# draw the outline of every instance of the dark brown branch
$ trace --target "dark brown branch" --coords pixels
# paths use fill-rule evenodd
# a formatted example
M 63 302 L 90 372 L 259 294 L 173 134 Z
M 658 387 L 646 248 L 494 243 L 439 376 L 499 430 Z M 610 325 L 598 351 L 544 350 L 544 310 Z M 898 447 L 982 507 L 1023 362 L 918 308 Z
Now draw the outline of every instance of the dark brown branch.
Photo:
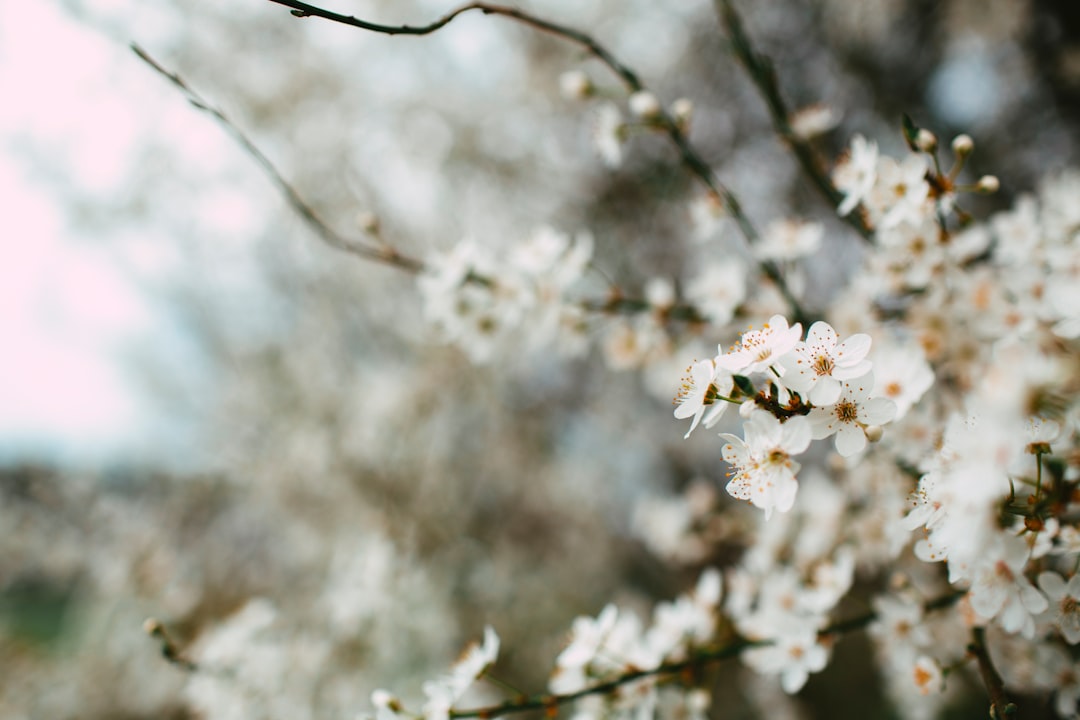
M 762 642 L 739 639 L 734 642 L 716 650 L 703 651 L 683 661 L 666 663 L 649 670 L 632 670 L 609 681 L 597 684 L 572 693 L 559 695 L 543 694 L 488 707 L 450 712 L 450 718 L 480 718 L 484 719 L 534 710 L 550 710 L 591 695 L 603 695 L 614 691 L 621 687 L 642 679 L 651 677 L 677 675 L 691 668 L 698 668 L 707 664 L 736 656 L 745 649 L 766 644 Z
M 985 628 L 977 627 L 972 629 L 972 640 L 967 649 L 969 654 L 973 656 L 977 663 L 980 675 L 987 689 L 991 701 L 990 716 L 991 720 L 1004 720 L 1016 717 L 1017 706 L 1010 702 L 1006 694 L 1003 680 L 993 664 L 988 652 L 985 641 Z
M 779 90 L 775 70 L 769 59 L 755 51 L 745 31 L 740 17 L 734 7 L 732 0 L 715 0 L 716 8 L 729 38 L 732 51 L 747 72 L 766 104 L 776 133 L 783 139 L 814 186 L 834 209 L 839 207 L 844 197 L 832 182 L 814 150 L 807 141 L 793 130 L 790 123 L 790 114 Z M 873 243 L 873 231 L 865 222 L 861 213 L 857 209 L 844 218 L 866 242 Z
M 313 231 L 329 246 L 373 261 L 388 264 L 414 274 L 423 270 L 424 265 L 421 261 L 401 254 L 389 247 L 380 247 L 346 238 L 336 232 L 320 218 L 314 210 L 284 177 L 272 162 L 223 112 L 206 101 L 177 74 L 167 70 L 138 45 L 132 44 L 131 48 L 140 59 L 182 91 L 193 106 L 211 115 L 242 147 L 263 169 L 284 194 L 288 202 Z
M 558 36 L 577 44 L 599 60 L 621 79 L 628 92 L 644 91 L 645 87 L 637 75 L 590 35 L 577 30 L 542 19 L 512 7 L 489 3 L 476 2 L 463 5 L 428 25 L 416 26 L 395 26 L 372 23 L 350 16 L 340 14 L 297 0 L 269 0 L 293 9 L 293 14 L 299 17 L 317 17 L 381 34 L 422 36 L 436 32 L 464 13 L 475 10 L 484 14 L 503 16 L 538 30 Z M 757 243 L 759 235 L 732 192 L 716 178 L 710 166 L 692 146 L 682 129 L 666 111 L 662 109 L 652 122 L 668 136 L 677 149 L 683 163 L 706 187 L 711 194 L 720 199 L 726 213 L 734 218 L 743 236 L 751 246 Z M 787 284 L 778 266 L 770 261 L 759 261 L 760 270 L 775 284 L 789 306 L 795 322 L 807 323 L 812 319 L 804 311 Z
M 544 694 L 508 701 L 502 704 L 473 709 L 450 712 L 450 718 L 478 718 L 485 719 L 535 710 L 549 711 L 587 696 L 608 694 L 623 686 L 645 678 L 665 676 L 676 676 L 690 669 L 698 669 L 715 662 L 736 657 L 746 649 L 771 645 L 771 640 L 757 641 L 739 637 L 723 647 L 698 651 L 685 660 L 663 664 L 649 670 L 631 670 L 611 680 L 563 695 Z M 824 638 L 863 629 L 878 617 L 876 612 L 868 612 L 856 617 L 834 623 L 819 631 L 818 636 Z M 955 603 L 966 592 L 953 592 L 923 604 L 926 611 L 942 609 Z
M 326 243 L 337 249 L 357 255 L 365 259 L 381 262 L 414 274 L 422 272 L 425 266 L 422 261 L 398 253 L 389 247 L 380 248 L 368 245 L 360 245 L 337 234 L 320 218 L 292 185 L 287 181 L 259 148 L 220 111 L 206 101 L 177 74 L 166 69 L 139 46 L 133 44 L 132 48 L 139 58 L 179 88 L 194 106 L 214 117 L 262 168 L 285 195 L 290 205 Z M 616 290 L 610 298 L 601 300 L 584 300 L 580 304 L 585 311 L 609 315 L 630 315 L 653 311 L 652 305 L 643 299 L 625 297 Z M 683 304 L 667 309 L 664 314 L 667 318 L 692 323 L 703 323 L 707 320 L 696 307 Z M 494 280 L 470 273 L 465 280 L 490 286 L 494 284 Z

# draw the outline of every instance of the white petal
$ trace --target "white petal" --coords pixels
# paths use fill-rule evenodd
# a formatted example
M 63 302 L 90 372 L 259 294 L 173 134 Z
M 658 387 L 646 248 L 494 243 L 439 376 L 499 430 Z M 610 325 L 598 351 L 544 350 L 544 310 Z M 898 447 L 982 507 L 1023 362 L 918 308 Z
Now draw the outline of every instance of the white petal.
M 838 364 L 831 373 L 832 377 L 842 380 L 852 380 L 859 379 L 872 371 L 874 365 L 868 360 L 862 360 L 849 366 Z
M 1020 588 L 1020 596 L 1023 607 L 1030 613 L 1035 614 L 1041 613 L 1047 609 L 1049 605 L 1046 597 L 1034 587 L 1030 585 L 1026 585 Z
M 789 694 L 794 694 L 800 690 L 805 684 L 808 678 L 808 673 L 803 667 L 795 667 L 784 671 L 781 677 L 781 684 L 784 691 Z
M 859 452 L 866 446 L 866 438 L 861 428 L 855 425 L 848 423 L 844 423 L 837 432 L 835 443 L 836 449 L 839 454 L 844 457 L 849 457 Z
M 863 360 L 869 352 L 872 342 L 871 336 L 861 333 L 853 335 L 838 346 L 833 354 L 841 364 L 846 365 L 854 364 Z
M 820 376 L 817 382 L 811 390 L 809 394 L 809 399 L 812 404 L 819 407 L 832 405 L 836 403 L 840 396 L 842 389 L 841 383 L 833 377 L 827 376 Z
M 1039 587 L 1052 599 L 1056 601 L 1064 598 L 1066 593 L 1066 584 L 1062 577 L 1056 573 L 1051 571 L 1045 571 L 1038 576 L 1037 581 Z
M 813 350 L 830 350 L 836 347 L 838 336 L 834 329 L 827 323 L 822 321 L 817 321 L 809 329 L 806 340 L 806 345 Z
M 894 402 L 887 398 L 873 398 L 860 405 L 859 418 L 861 422 L 874 425 L 882 425 L 888 423 L 895 417 L 897 408 Z
M 829 408 L 819 408 L 811 409 L 810 415 L 806 416 L 811 426 L 812 439 L 823 439 L 828 437 L 834 433 L 836 429 L 836 414 Z
M 789 419 L 782 427 L 780 447 L 791 456 L 805 451 L 813 438 L 811 424 L 807 417 L 798 416 Z

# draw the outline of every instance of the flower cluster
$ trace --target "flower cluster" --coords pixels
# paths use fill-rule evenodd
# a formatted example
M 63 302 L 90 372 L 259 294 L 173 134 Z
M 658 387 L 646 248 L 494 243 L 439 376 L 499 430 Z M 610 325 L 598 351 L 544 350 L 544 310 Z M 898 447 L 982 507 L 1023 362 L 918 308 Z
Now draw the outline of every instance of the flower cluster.
M 717 457 L 727 465 L 726 493 L 763 511 L 739 520 L 697 482 L 684 498 L 654 502 L 640 511 L 635 524 L 647 547 L 673 562 L 694 565 L 710 557 L 710 546 L 735 544 L 745 549 L 739 560 L 702 575 L 696 591 L 656 608 L 651 626 L 614 605 L 575 621 L 569 643 L 557 658 L 549 689 L 555 698 L 574 698 L 581 718 L 631 710 L 648 716 L 674 703 L 678 712 L 697 717 L 709 706 L 696 683 L 658 683 L 683 664 L 736 653 L 747 666 L 794 694 L 827 665 L 836 637 L 837 609 L 850 593 L 860 592 L 887 689 L 906 717 L 931 717 L 956 691 L 947 671 L 969 659 L 974 631 L 979 652 L 1025 659 L 1002 671 L 1020 690 L 1054 693 L 1059 714 L 1073 716 L 1080 693 L 1080 669 L 1068 647 L 1080 643 L 1080 530 L 1077 526 L 1080 412 L 1075 341 L 1080 335 L 1080 214 L 1073 199 L 1080 193 L 1080 175 L 1062 175 L 986 223 L 976 223 L 960 208 L 962 193 L 993 191 L 994 177 L 964 186 L 958 178 L 973 144 L 963 135 L 951 144 L 956 160 L 949 172 L 940 170 L 935 137 L 917 127 L 909 132 L 911 154 L 896 160 L 859 135 L 833 172 L 840 216 L 856 216 L 869 233 L 869 250 L 833 299 L 813 313 L 791 302 L 802 293 L 776 283 L 800 277 L 800 262 L 824 245 L 822 225 L 788 220 L 771 223 L 752 253 L 770 281 L 760 281 L 744 259 L 703 260 L 682 280 L 650 279 L 643 300 L 609 323 L 605 351 L 610 367 L 643 367 L 650 387 L 675 357 L 699 351 L 702 332 L 730 333 L 735 322 L 768 317 L 710 358 L 691 362 L 675 398 L 674 416 L 694 430 L 724 425 Z M 590 257 L 587 242 L 548 239 L 501 266 L 470 245 L 461 246 L 421 282 L 430 313 L 446 334 L 482 360 L 509 326 L 524 327 L 548 343 L 582 319 L 582 307 L 561 300 Z M 431 685 L 425 715 L 442 720 L 467 682 Z M 601 146 L 611 161 L 621 151 L 626 126 L 608 106 L 612 131 Z M 645 126 L 664 115 L 652 98 L 636 98 L 630 109 Z M 567 76 L 567 94 L 589 96 L 592 84 Z M 380 714 L 398 703 L 379 695 Z
M 575 693 L 597 684 L 615 679 L 632 670 L 646 671 L 658 669 L 662 664 L 683 661 L 696 651 L 708 647 L 716 633 L 723 586 L 721 576 L 715 569 L 703 573 L 695 589 L 671 602 L 657 605 L 651 626 L 645 627 L 637 614 L 609 605 L 595 618 L 579 617 L 574 621 L 569 641 L 557 658 L 548 688 L 555 694 Z M 618 693 L 607 699 L 596 697 L 581 712 L 601 715 L 606 704 L 615 709 L 634 708 L 646 715 L 654 711 L 658 701 L 658 685 L 656 676 L 648 676 L 635 683 L 621 688 Z
M 592 257 L 593 241 L 586 233 L 572 237 L 543 226 L 505 257 L 498 257 L 473 241 L 463 240 L 448 253 L 431 258 L 418 282 L 426 316 L 445 340 L 462 348 L 475 363 L 489 362 L 499 348 L 513 341 L 524 342 L 530 347 L 555 345 L 566 355 L 578 354 L 585 349 L 584 310 L 568 294 L 581 279 Z
M 1080 212 L 1066 199 L 1080 191 L 1080 176 L 1069 174 L 1047 181 L 1039 193 L 983 224 L 949 222 L 959 211 L 957 173 L 971 147 L 965 136 L 952 143 L 958 161 L 947 175 L 938 170 L 928 132 L 918 131 L 912 153 L 900 161 L 880 155 L 875 144 L 858 136 L 833 176 L 844 197 L 839 214 L 859 213 L 873 230 L 873 246 L 851 282 L 807 333 L 778 314 L 712 359 L 691 364 L 676 399 L 675 418 L 692 420 L 690 430 L 719 424 L 728 405 L 738 405 L 743 433 L 724 432 L 720 455 L 730 468 L 727 493 L 762 509 L 766 520 L 775 512 L 811 515 L 823 524 L 847 517 L 846 543 L 837 557 L 860 567 L 904 566 L 901 585 L 876 595 L 872 630 L 891 695 L 914 716 L 929 717 L 949 698 L 946 668 L 964 662 L 970 642 L 967 629 L 993 626 L 1006 637 L 1029 642 L 1012 648 L 1031 665 L 1016 685 L 1057 691 L 1057 708 L 1064 717 L 1075 716 L 1076 684 L 1042 684 L 1036 677 L 1072 677 L 1077 668 L 1060 649 L 1080 641 L 1080 580 L 1075 568 L 1080 546 L 1074 517 L 1080 473 L 1075 447 L 1080 408 L 1071 389 L 1080 379 L 1075 359 L 1077 269 L 1080 265 Z M 807 611 L 799 588 L 806 575 L 779 561 L 758 575 L 746 561 L 729 576 L 726 613 L 745 638 L 767 638 L 766 646 L 745 650 L 743 660 L 762 673 L 779 675 L 785 691 L 793 692 L 826 663 L 825 617 Z M 800 471 L 812 441 L 832 436 L 840 459 L 825 468 L 849 497 L 840 513 L 808 505 L 822 500 L 820 493 L 796 503 Z M 960 598 L 956 609 L 931 613 L 925 608 L 934 593 Z M 979 192 L 997 187 L 994 178 L 984 178 L 968 189 Z M 742 586 L 754 600 L 741 607 L 732 600 Z M 942 562 L 948 574 L 937 580 L 929 570 Z M 836 326 L 855 331 L 842 341 Z M 771 542 L 760 534 L 751 543 Z
M 727 403 L 740 404 L 740 414 L 745 418 L 743 438 L 724 433 L 723 459 L 734 468 L 726 490 L 735 498 L 748 501 L 765 511 L 767 519 L 774 509 L 785 512 L 791 509 L 798 487 L 795 476 L 800 464 L 792 458 L 805 452 L 813 439 L 835 438 L 836 451 L 847 458 L 863 451 L 868 439 L 879 440 L 882 426 L 896 417 L 897 405 L 889 398 L 876 395 L 871 363 L 867 358 L 872 341 L 867 334 L 855 334 L 841 343 L 835 330 L 822 320 L 812 324 L 805 339 L 801 339 L 801 325 L 790 326 L 785 318 L 776 314 L 762 329 L 746 331 L 735 346 L 711 360 L 694 363 L 677 399 L 676 418 L 692 418 L 691 432 L 704 416 L 706 428 L 718 421 Z M 727 397 L 735 390 L 738 398 Z
M 488 669 L 497 659 L 500 643 L 499 637 L 491 627 L 485 627 L 483 644 L 468 646 L 446 675 L 424 684 L 423 691 L 426 697 L 422 715 L 424 720 L 448 720 L 452 707 Z M 414 717 L 405 712 L 402 702 L 388 691 L 380 689 L 372 693 L 372 702 L 376 710 L 376 720 L 397 720 Z

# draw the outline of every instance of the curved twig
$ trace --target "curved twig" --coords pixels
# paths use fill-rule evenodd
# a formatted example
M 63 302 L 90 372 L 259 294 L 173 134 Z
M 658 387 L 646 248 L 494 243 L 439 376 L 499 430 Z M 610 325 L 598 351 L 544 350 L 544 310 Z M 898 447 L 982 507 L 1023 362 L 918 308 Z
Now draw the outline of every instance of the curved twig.
M 288 202 L 312 230 L 328 245 L 336 249 L 356 255 L 365 259 L 390 265 L 414 274 L 421 272 L 424 268 L 424 263 L 417 259 L 406 256 L 387 246 L 377 246 L 347 238 L 334 231 L 314 210 L 285 178 L 273 163 L 243 131 L 225 115 L 223 111 L 211 104 L 200 95 L 176 73 L 167 70 L 138 45 L 133 43 L 131 48 L 141 60 L 177 87 L 194 107 L 213 116 L 219 123 L 263 169 L 285 196 Z
M 538 30 L 561 37 L 580 46 L 600 61 L 619 77 L 629 92 L 645 91 L 645 87 L 637 74 L 619 60 L 592 36 L 575 29 L 545 20 L 515 8 L 491 3 L 475 2 L 462 5 L 430 24 L 417 26 L 404 25 L 396 26 L 373 23 L 324 9 L 299 0 L 269 0 L 275 3 L 291 8 L 294 16 L 301 17 L 316 17 L 382 34 L 421 36 L 431 34 L 445 27 L 462 14 L 475 10 L 484 14 L 503 16 Z M 759 234 L 743 211 L 734 193 L 716 178 L 710 166 L 693 147 L 683 131 L 667 111 L 662 108 L 652 122 L 667 135 L 678 150 L 681 160 L 706 187 L 711 194 L 720 199 L 726 213 L 735 220 L 741 233 L 749 245 L 757 244 Z M 775 284 L 789 306 L 795 322 L 807 323 L 812 320 L 788 286 L 778 265 L 769 260 L 760 260 L 758 265 L 763 274 Z
M 834 209 L 839 208 L 844 196 L 832 182 L 809 143 L 794 131 L 790 123 L 790 113 L 780 93 L 774 68 L 769 59 L 755 51 L 731 0 L 714 0 L 717 10 L 729 38 L 732 52 L 743 66 L 765 102 L 775 131 L 790 148 L 796 159 L 817 190 Z M 843 217 L 865 242 L 872 244 L 874 235 L 872 228 L 866 223 L 861 213 L 856 211 Z

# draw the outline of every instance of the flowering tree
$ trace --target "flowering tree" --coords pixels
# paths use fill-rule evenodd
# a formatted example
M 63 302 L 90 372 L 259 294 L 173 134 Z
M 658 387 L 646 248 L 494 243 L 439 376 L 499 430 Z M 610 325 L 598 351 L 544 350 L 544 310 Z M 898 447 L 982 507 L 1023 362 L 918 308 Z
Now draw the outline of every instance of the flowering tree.
M 500 680 L 500 630 L 490 625 L 446 673 L 410 687 L 375 690 L 364 712 L 378 720 L 488 718 L 539 710 L 551 714 L 719 717 L 722 676 L 740 663 L 754 673 L 759 713 L 770 717 L 828 665 L 841 639 L 863 633 L 862 664 L 874 664 L 899 715 L 933 718 L 968 692 L 975 677 L 992 718 L 1049 705 L 1063 718 L 1078 714 L 1080 671 L 1073 648 L 1080 639 L 1077 405 L 1080 265 L 1080 174 L 1047 176 L 1036 193 L 987 218 L 966 211 L 970 199 L 1000 190 L 996 176 L 966 177 L 975 142 L 963 133 L 946 143 L 905 116 L 900 128 L 907 150 L 898 158 L 883 153 L 877 140 L 854 134 L 839 159 L 826 159 L 820 140 L 836 123 L 825 106 L 789 109 L 770 61 L 756 50 L 731 0 L 714 3 L 725 37 L 768 109 L 769 120 L 809 183 L 861 252 L 819 278 L 814 261 L 835 251 L 821 222 L 774 217 L 760 228 L 694 143 L 695 107 L 687 98 L 664 103 L 631 66 L 591 34 L 510 6 L 470 2 L 426 26 L 377 24 L 296 0 L 273 0 L 296 15 L 385 35 L 436 35 L 475 13 L 511 21 L 582 50 L 593 64 L 578 68 L 569 53 L 558 86 L 589 126 L 597 157 L 611 167 L 629 161 L 638 137 L 657 136 L 696 184 L 686 203 L 703 247 L 725 235 L 731 252 L 697 262 L 681 277 L 649 276 L 637 294 L 607 276 L 588 230 L 561 231 L 547 225 L 497 248 L 471 238 L 422 256 L 405 253 L 376 216 L 364 216 L 360 239 L 337 233 L 236 124 L 183 80 L 137 47 L 140 57 L 222 124 L 270 175 L 301 219 L 331 247 L 412 276 L 430 332 L 494 375 L 523 357 L 579 358 L 597 352 L 609 370 L 633 370 L 675 395 L 672 425 L 692 443 L 717 430 L 706 451 L 727 476 L 719 485 L 693 483 L 679 496 L 639 505 L 633 522 L 646 547 L 670 564 L 695 570 L 692 589 L 642 615 L 615 602 L 575 620 L 553 659 L 545 689 L 521 691 Z M 332 667 L 335 652 L 299 633 L 282 640 L 274 606 L 250 599 L 186 647 L 157 619 L 146 624 L 169 660 L 187 672 L 183 691 L 195 709 L 209 717 L 254 717 L 297 712 L 290 670 L 303 658 L 314 667 Z M 325 613 L 338 631 L 354 623 L 364 599 L 341 591 L 327 600 Z M 372 541 L 362 555 L 374 564 L 347 571 L 376 576 L 398 560 L 391 545 Z M 417 578 L 400 582 L 414 596 L 434 591 Z

